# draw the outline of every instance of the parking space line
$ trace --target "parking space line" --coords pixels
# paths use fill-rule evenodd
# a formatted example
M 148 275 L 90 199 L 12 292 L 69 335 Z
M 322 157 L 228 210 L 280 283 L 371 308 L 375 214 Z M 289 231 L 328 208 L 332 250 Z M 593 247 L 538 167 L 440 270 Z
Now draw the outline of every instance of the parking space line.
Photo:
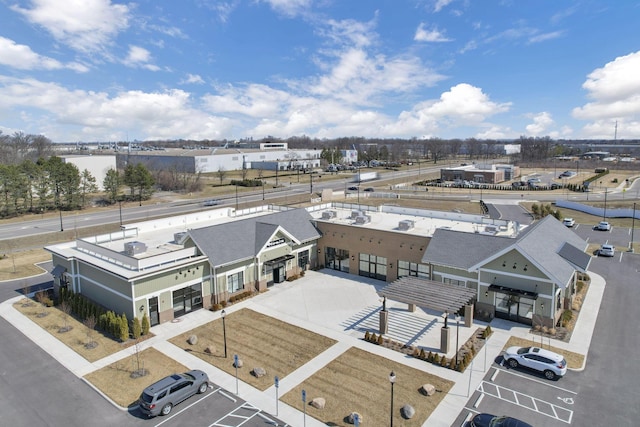
M 216 393 L 213 392 L 209 393 L 203 397 L 183 408 L 179 411 L 174 413 L 157 424 L 154 426 L 157 427 L 172 419 L 176 417 L 187 410 L 193 406 L 215 394 Z
M 535 397 L 498 385 L 490 383 L 486 381 L 482 381 L 477 390 L 483 395 L 485 394 L 514 404 L 552 418 L 556 419 L 565 423 L 570 424 L 572 419 L 573 411 Z M 514 396 L 514 400 L 507 399 L 505 392 L 510 392 Z M 490 385 L 489 389 L 493 388 L 497 389 L 494 395 L 490 390 L 485 390 L 485 385 Z M 531 406 L 524 403 L 524 397 L 531 400 Z M 545 406 L 549 408 L 549 412 L 543 409 Z M 523 399 L 518 399 L 519 394 Z
M 494 382 L 495 380 L 495 379 L 500 371 L 499 369 L 495 369 L 493 374 L 491 378 L 491 381 Z
M 474 408 L 478 408 L 478 407 L 480 403 L 484 397 L 484 393 L 481 393 L 476 401 L 473 406 Z
M 542 384 L 565 392 L 575 395 L 579 394 L 578 393 L 555 385 L 550 383 L 546 381 L 539 380 L 530 376 L 524 375 L 518 374 L 520 373 L 513 372 L 509 369 L 504 369 L 496 368 L 505 373 L 512 375 Z

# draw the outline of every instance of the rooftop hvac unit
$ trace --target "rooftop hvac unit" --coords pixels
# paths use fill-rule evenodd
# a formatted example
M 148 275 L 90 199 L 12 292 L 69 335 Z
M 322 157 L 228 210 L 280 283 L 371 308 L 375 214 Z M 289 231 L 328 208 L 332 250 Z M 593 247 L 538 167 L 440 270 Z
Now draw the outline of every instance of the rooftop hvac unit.
M 401 220 L 398 225 L 398 229 L 404 231 L 410 230 L 410 229 L 414 228 L 415 224 L 416 223 L 412 220 Z
M 324 211 L 322 214 L 322 219 L 329 219 L 336 218 L 337 216 L 337 212 L 335 211 Z
M 364 215 L 360 215 L 355 218 L 355 224 L 360 225 L 365 224 L 370 222 L 371 218 L 369 215 L 366 215 L 362 214 Z
M 355 210 L 357 211 L 352 211 L 351 214 L 351 219 L 354 219 L 358 217 L 359 216 L 363 215 L 364 214 L 360 211 Z
M 147 248 L 147 247 L 144 243 L 135 241 L 133 242 L 129 242 L 124 245 L 125 249 L 125 253 L 129 256 L 133 256 L 146 252 Z
M 174 242 L 177 244 L 183 244 L 188 234 L 187 232 L 176 232 L 178 233 L 174 233 Z

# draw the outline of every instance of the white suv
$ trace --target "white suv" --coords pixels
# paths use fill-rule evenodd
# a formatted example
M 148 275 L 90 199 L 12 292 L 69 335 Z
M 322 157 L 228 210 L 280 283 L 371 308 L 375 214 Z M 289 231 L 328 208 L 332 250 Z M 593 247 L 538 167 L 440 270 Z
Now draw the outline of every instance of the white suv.
M 572 218 L 564 218 L 563 221 L 563 225 L 567 226 L 568 227 L 573 227 L 575 224 L 575 220 Z
M 552 380 L 558 377 L 563 377 L 567 371 L 567 366 L 566 361 L 563 356 L 548 350 L 543 349 L 536 347 L 518 347 L 514 346 L 507 349 L 503 357 L 510 367 L 514 368 L 521 366 L 542 372 L 546 378 Z
M 610 231 L 611 229 L 611 225 L 609 222 L 605 221 L 600 221 L 594 228 L 595 230 L 604 231 Z

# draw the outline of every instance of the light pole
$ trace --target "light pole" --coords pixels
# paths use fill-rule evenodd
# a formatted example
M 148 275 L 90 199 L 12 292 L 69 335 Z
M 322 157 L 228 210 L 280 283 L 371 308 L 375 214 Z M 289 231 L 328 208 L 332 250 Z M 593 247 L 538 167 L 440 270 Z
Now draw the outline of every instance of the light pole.
M 607 200 L 607 198 L 608 188 L 606 188 L 605 191 L 604 208 L 603 217 L 603 221 L 607 220 L 606 219 Z
M 278 406 L 279 401 L 278 394 L 279 384 L 279 380 L 278 376 L 275 376 L 274 381 L 275 390 L 276 394 L 276 416 L 278 416 Z
M 58 206 L 59 210 L 60 226 L 60 232 L 62 232 L 64 231 L 63 226 L 62 215 L 62 211 L 60 206 Z
M 221 315 L 223 326 L 223 330 L 224 350 L 224 357 L 227 358 L 227 346 L 226 331 L 226 327 L 225 320 L 226 314 L 225 310 L 223 310 L 221 311 Z
M 262 199 L 264 202 L 265 198 L 265 185 L 264 181 L 261 181 L 262 187 Z
M 310 194 L 313 194 L 313 170 L 310 170 L 309 177 L 310 175 Z
M 121 201 L 122 201 L 120 197 L 118 197 L 119 209 L 120 226 L 122 226 L 123 221 L 122 218 L 122 208 Z
M 396 380 L 396 376 L 394 372 L 392 371 L 389 376 L 389 380 L 391 385 L 391 392 L 390 413 L 390 427 L 393 427 L 393 416 L 394 396 L 394 384 Z
M 456 346 L 455 363 L 456 369 L 458 368 L 459 348 L 459 324 L 460 316 L 456 315 L 455 317 L 456 323 Z
M 238 186 L 236 183 L 235 188 L 235 209 L 237 212 L 238 208 Z
M 636 204 L 634 201 L 633 206 L 632 226 L 631 231 L 631 240 L 629 252 L 634 252 L 633 244 L 634 238 L 635 219 L 636 209 Z

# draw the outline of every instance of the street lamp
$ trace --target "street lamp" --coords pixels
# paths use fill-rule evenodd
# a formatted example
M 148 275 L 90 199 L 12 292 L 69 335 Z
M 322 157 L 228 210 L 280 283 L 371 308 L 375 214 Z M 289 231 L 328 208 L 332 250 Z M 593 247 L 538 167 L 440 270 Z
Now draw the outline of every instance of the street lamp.
M 221 312 L 221 316 L 223 324 L 223 330 L 224 350 L 224 357 L 227 358 L 227 346 L 226 331 L 226 327 L 225 320 L 226 314 L 225 310 L 222 310 Z
M 390 409 L 391 407 L 390 414 L 390 427 L 393 427 L 393 409 L 394 399 L 393 395 L 394 391 L 394 384 L 396 380 L 396 376 L 394 372 L 392 371 L 389 376 L 389 380 L 391 385 L 391 402 Z
M 456 315 L 455 317 L 456 323 L 456 346 L 455 363 L 456 369 L 458 368 L 459 350 L 459 326 L 460 316 Z
M 607 202 L 607 198 L 608 188 L 606 188 L 605 191 L 604 205 L 603 220 L 604 221 L 606 220 L 606 216 Z
M 122 200 L 121 197 L 118 197 L 119 209 L 120 226 L 122 226 L 123 221 L 122 218 L 122 203 L 121 205 Z

